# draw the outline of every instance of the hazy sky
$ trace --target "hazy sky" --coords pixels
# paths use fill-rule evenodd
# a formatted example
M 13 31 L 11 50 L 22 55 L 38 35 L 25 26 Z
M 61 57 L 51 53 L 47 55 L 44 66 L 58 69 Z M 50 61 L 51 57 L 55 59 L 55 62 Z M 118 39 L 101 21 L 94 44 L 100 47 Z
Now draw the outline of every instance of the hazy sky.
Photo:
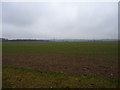
M 92 2 L 90 3 L 86 2 L 86 3 L 81 2 L 77 3 L 52 3 L 54 2 L 49 3 L 35 2 L 37 3 L 31 2 L 5 2 L 3 3 L 2 4 L 2 25 L 3 23 L 2 30 L 2 37 L 9 38 L 31 38 L 50 39 L 54 39 L 52 38 L 61 39 L 102 39 L 106 38 L 110 39 L 114 39 L 118 38 L 118 3 L 116 2 L 107 2 L 99 3 L 101 2 L 96 3 Z

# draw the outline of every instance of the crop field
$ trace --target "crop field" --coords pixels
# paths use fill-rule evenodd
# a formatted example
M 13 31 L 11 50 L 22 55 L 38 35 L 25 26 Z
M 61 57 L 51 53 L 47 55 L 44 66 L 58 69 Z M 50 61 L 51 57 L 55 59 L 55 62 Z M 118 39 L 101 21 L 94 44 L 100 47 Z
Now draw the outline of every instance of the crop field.
M 101 87 L 106 88 L 113 88 L 117 87 L 118 83 L 118 42 L 114 41 L 106 41 L 102 42 L 3 42 L 2 45 L 2 51 L 3 79 L 3 88 L 11 87 L 12 88 L 36 88 L 34 87 L 41 88 L 52 88 L 56 87 L 73 88 L 77 87 L 82 88 L 92 88 L 90 87 L 97 88 Z

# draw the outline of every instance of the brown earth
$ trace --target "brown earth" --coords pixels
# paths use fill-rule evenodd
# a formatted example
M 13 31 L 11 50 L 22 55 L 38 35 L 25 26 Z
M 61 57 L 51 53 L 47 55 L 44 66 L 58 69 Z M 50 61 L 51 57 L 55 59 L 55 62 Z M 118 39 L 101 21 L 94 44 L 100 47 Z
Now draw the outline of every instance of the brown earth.
M 69 57 L 65 56 L 67 57 L 60 55 L 54 55 L 56 56 L 48 55 L 44 56 L 42 55 L 43 56 L 37 55 L 24 55 L 20 54 L 22 55 L 8 54 L 3 54 L 2 57 L 2 61 L 3 65 L 15 66 L 20 67 L 24 67 L 37 69 L 42 70 L 48 70 L 62 72 L 68 73 L 72 73 L 82 75 L 97 76 L 112 77 L 116 77 L 118 76 L 117 71 L 118 70 L 117 67 L 117 61 L 109 62 L 107 59 L 106 61 L 98 58 L 99 59 L 84 57 L 79 57 L 81 56 L 75 57 Z

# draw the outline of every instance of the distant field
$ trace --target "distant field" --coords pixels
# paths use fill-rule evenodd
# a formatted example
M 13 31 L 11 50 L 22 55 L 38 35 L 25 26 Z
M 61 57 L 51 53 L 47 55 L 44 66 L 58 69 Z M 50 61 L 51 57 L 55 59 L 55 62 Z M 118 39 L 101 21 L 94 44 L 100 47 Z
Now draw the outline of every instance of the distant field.
M 89 77 L 89 76 L 105 78 L 117 78 L 118 74 L 117 75 L 118 61 L 118 51 L 117 53 L 118 48 L 118 44 L 116 41 L 110 42 L 3 42 L 2 47 L 2 51 L 3 56 L 2 58 L 3 66 L 9 66 L 20 67 L 42 70 L 57 72 L 62 72 L 72 74 L 77 74 L 80 79 L 82 75 L 83 76 Z M 10 76 L 6 76 L 8 75 L 6 70 L 10 70 L 8 73 L 9 73 L 13 74 L 10 72 L 11 70 L 16 72 L 18 69 L 10 68 L 3 67 L 3 77 L 3 83 L 8 83 L 9 79 L 8 80 L 4 80 L 5 79 Z M 99 85 L 98 85 L 94 87 L 100 87 Z M 107 87 L 111 86 L 110 83 Z M 77 83 L 76 81 L 77 85 L 79 85 L 78 81 Z M 101 87 L 104 87 L 102 84 Z M 9 86 L 8 84 L 6 87 Z M 105 82 L 104 82 L 105 84 L 107 83 Z M 89 86 L 88 86 L 86 87 L 91 87 Z

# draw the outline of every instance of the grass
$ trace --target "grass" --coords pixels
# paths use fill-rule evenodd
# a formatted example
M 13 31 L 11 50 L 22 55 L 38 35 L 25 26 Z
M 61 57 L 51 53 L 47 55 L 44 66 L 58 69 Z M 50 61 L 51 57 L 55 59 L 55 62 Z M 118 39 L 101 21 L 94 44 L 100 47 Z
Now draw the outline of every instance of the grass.
M 3 88 L 116 88 L 118 84 L 118 80 L 117 79 L 109 78 L 98 77 L 88 76 L 83 76 L 72 74 L 63 73 L 57 72 L 48 71 L 44 71 L 33 69 L 24 68 L 20 68 L 9 66 L 3 66 Z
M 117 42 L 3 42 L 3 47 L 2 45 L 3 51 L 3 53 L 7 53 L 22 54 L 48 54 L 52 55 L 51 54 L 55 55 L 53 54 L 66 54 L 64 55 L 71 54 L 87 54 L 85 55 L 90 54 L 95 54 L 95 53 L 104 55 L 108 55 L 108 54 L 113 56 L 113 55 L 117 54 L 116 49 L 117 51 Z

